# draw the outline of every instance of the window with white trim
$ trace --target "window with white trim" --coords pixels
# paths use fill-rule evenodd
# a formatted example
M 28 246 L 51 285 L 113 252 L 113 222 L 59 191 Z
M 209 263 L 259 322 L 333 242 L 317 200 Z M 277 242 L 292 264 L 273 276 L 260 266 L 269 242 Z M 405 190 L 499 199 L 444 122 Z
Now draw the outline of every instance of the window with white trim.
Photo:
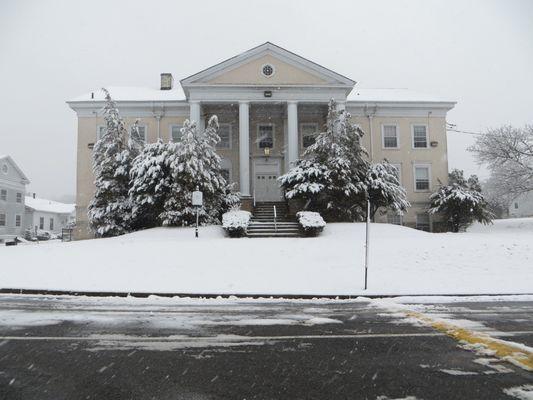
M 106 131 L 106 126 L 104 125 L 101 125 L 97 126 L 97 140 L 101 140 L 104 135 Z
M 415 165 L 414 169 L 415 185 L 415 191 L 428 191 L 430 188 L 430 170 L 429 166 Z
M 403 220 L 402 215 L 401 215 L 397 212 L 392 211 L 388 211 L 387 214 L 387 223 L 391 224 L 402 225 L 403 225 Z
M 39 229 L 42 230 L 44 229 L 44 217 L 40 217 L 39 220 Z
M 0 213 L 0 226 L 6 226 L 6 214 L 4 213 Z
M 398 129 L 397 125 L 389 124 L 387 125 L 383 125 L 382 128 L 383 144 L 383 148 L 398 148 L 399 146 Z
M 18 203 L 22 203 L 22 193 L 18 192 L 16 194 L 16 202 Z
M 49 230 L 52 231 L 54 230 L 54 220 L 55 219 L 51 218 L 49 220 Z
M 416 229 L 425 231 L 429 232 L 430 230 L 430 217 L 428 213 L 417 213 L 416 216 Z
M 317 136 L 318 134 L 318 124 L 314 123 L 302 123 L 300 126 L 301 133 L 302 139 L 302 148 L 306 148 L 314 144 Z
M 15 225 L 16 227 L 20 227 L 21 225 L 21 215 L 16 215 L 15 218 Z
M 137 128 L 137 132 L 133 131 L 135 130 L 130 130 L 130 133 L 134 139 L 141 142 L 146 143 L 147 139 L 147 127 L 144 125 L 138 125 Z
M 0 189 L 0 200 L 5 201 L 7 201 L 7 190 L 5 189 Z
M 427 148 L 428 146 L 427 127 L 426 125 L 414 125 L 412 126 L 413 142 L 413 148 Z
M 173 124 L 170 126 L 170 135 L 171 139 L 173 142 L 177 142 L 181 140 L 182 134 L 181 130 L 183 125 Z
M 262 149 L 263 148 L 272 148 L 274 143 L 274 126 L 271 124 L 259 124 L 257 129 L 258 129 L 257 137 L 258 147 Z
M 221 123 L 223 124 L 219 124 L 219 127 L 218 134 L 220 138 L 220 142 L 218 143 L 216 147 L 220 149 L 230 149 L 231 147 L 232 131 L 232 125 L 228 123 Z

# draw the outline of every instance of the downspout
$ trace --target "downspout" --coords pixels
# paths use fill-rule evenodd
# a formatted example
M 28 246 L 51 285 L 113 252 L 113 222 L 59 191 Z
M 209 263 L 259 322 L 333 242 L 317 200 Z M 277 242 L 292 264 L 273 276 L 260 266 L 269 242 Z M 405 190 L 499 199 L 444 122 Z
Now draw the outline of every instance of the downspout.
M 370 162 L 374 161 L 373 160 L 373 118 L 377 110 L 377 106 L 373 106 L 371 111 L 369 111 L 369 107 L 366 103 L 364 107 L 364 112 L 368 119 L 369 123 L 370 148 Z

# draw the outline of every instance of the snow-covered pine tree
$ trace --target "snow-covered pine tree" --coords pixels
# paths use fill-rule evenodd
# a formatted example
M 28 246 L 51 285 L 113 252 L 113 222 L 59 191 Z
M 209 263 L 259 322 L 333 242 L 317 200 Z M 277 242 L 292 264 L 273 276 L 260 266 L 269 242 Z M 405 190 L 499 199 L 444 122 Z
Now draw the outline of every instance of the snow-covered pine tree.
M 174 175 L 170 165 L 176 153 L 176 143 L 164 143 L 160 138 L 157 142 L 146 145 L 135 159 L 130 174 L 130 188 L 129 192 L 132 208 L 133 228 L 137 229 L 153 227 L 163 225 L 160 216 L 165 210 L 164 206 L 171 194 L 171 190 L 174 179 Z
M 488 209 L 488 205 L 481 192 L 481 186 L 477 177 L 473 175 L 467 180 L 464 178 L 463 171 L 455 169 L 449 175 L 449 184 L 440 186 L 438 190 L 430 196 L 430 214 L 442 214 L 449 229 L 453 232 L 459 232 L 459 230 L 466 227 L 475 221 L 486 224 L 491 223 L 493 216 Z
M 386 160 L 380 163 L 374 163 L 369 166 L 366 179 L 367 190 L 370 201 L 370 215 L 373 220 L 375 215 L 379 208 L 387 209 L 402 213 L 410 207 L 410 203 L 408 202 L 405 189 L 402 187 L 398 177 L 398 172 L 397 168 Z
M 115 103 L 107 90 L 103 88 L 106 102 L 103 110 L 106 130 L 102 137 L 97 141 L 93 150 L 93 172 L 95 176 L 95 194 L 89 205 L 88 210 L 89 227 L 97 237 L 106 237 L 120 235 L 129 230 L 131 220 L 130 213 L 130 206 L 128 193 L 129 185 L 129 170 L 131 159 L 126 140 L 127 133 L 124 122 L 121 118 Z
M 182 225 L 192 225 L 196 218 L 196 211 L 192 206 L 192 192 L 198 187 L 203 193 L 204 206 L 199 209 L 200 222 L 204 224 L 218 223 L 225 204 L 227 183 L 221 174 L 220 159 L 214 148 L 220 139 L 217 133 L 218 129 L 218 119 L 214 116 L 209 120 L 207 129 L 203 133 L 199 133 L 195 122 L 184 121 L 181 140 L 177 143 L 176 154 L 170 164 L 173 175 L 173 181 L 171 191 L 171 195 L 165 203 L 164 211 L 161 215 L 163 225 L 177 226 Z
M 309 210 L 318 211 L 328 220 L 358 220 L 364 218 L 365 208 L 366 187 L 365 182 L 368 165 L 366 158 L 366 151 L 361 144 L 363 133 L 358 126 L 350 122 L 350 115 L 344 110 L 338 108 L 335 101 L 331 100 L 328 106 L 328 113 L 325 131 L 319 134 L 314 144 L 308 147 L 302 158 L 296 162 L 295 166 L 279 179 L 281 185 L 289 199 L 303 199 L 307 201 Z

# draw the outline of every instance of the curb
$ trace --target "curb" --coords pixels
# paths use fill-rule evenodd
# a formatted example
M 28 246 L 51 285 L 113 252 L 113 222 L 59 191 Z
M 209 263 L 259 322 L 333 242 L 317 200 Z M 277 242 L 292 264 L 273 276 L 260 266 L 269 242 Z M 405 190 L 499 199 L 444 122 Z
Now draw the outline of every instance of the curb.
M 109 297 L 131 297 L 146 298 L 151 296 L 168 297 L 203 298 L 248 298 L 259 299 L 263 298 L 274 299 L 303 299 L 301 300 L 324 299 L 347 300 L 363 297 L 374 299 L 383 298 L 406 297 L 471 297 L 494 296 L 510 296 L 533 295 L 533 293 L 494 293 L 472 294 L 392 294 L 370 295 L 361 294 L 347 295 L 330 295 L 310 294 L 306 295 L 284 294 L 247 294 L 217 293 L 190 293 L 168 292 L 122 292 L 100 291 L 72 291 L 60 290 L 32 289 L 0 288 L 0 294 L 37 295 L 68 296 Z

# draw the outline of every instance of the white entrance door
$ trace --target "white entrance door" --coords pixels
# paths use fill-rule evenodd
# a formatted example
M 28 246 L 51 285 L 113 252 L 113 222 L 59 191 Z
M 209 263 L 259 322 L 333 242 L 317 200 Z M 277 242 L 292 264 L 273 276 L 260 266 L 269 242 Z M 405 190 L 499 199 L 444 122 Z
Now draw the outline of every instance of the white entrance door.
M 279 161 L 268 161 L 263 162 L 256 160 L 254 171 L 254 181 L 255 197 L 257 201 L 279 201 L 281 198 L 281 191 L 277 179 L 279 176 Z

